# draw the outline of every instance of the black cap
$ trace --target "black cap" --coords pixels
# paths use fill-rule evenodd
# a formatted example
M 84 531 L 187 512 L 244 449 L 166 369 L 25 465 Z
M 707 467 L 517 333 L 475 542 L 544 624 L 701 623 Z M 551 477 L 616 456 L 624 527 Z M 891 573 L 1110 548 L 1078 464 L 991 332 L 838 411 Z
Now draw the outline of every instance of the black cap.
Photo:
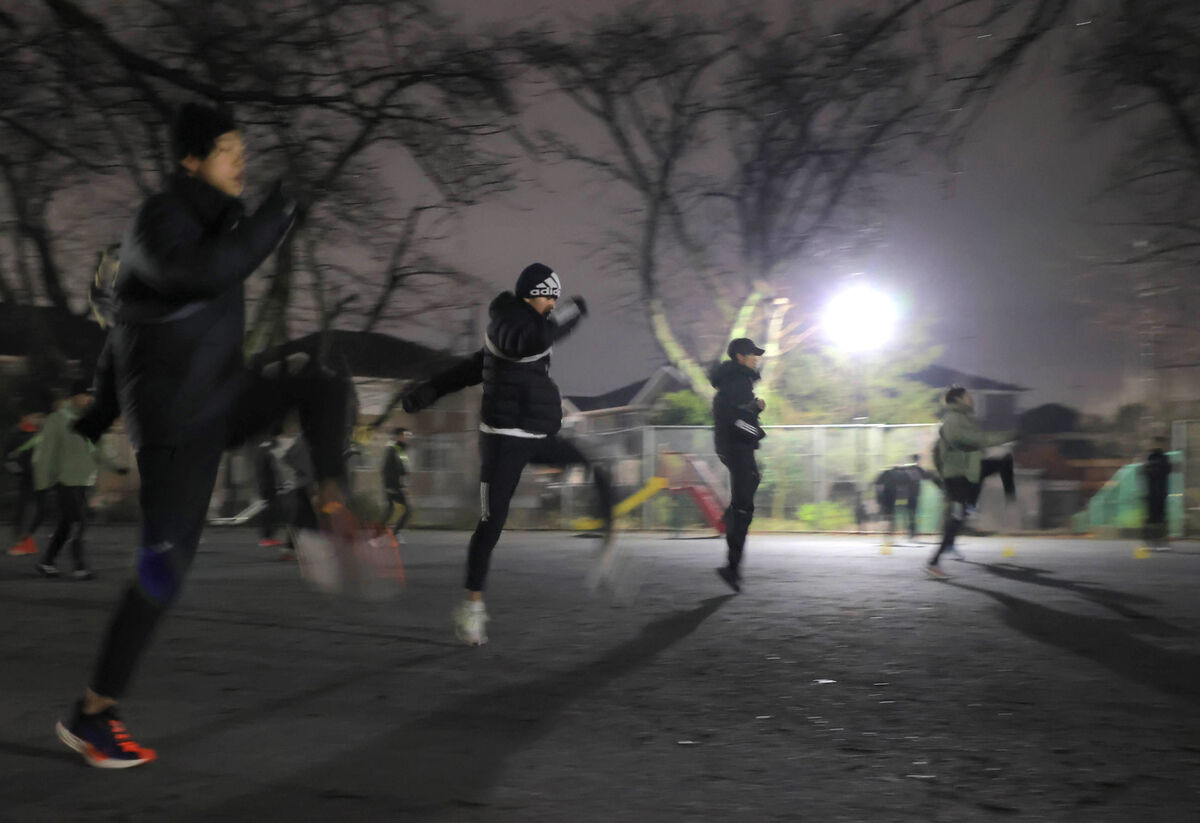
M 763 355 L 765 350 L 755 345 L 751 339 L 747 338 L 738 338 L 731 341 L 727 349 L 728 356 L 732 359 L 739 355 Z
M 532 263 L 522 271 L 516 284 L 515 293 L 518 298 L 543 297 L 558 299 L 561 292 L 561 282 L 556 273 L 549 267 L 541 263 Z

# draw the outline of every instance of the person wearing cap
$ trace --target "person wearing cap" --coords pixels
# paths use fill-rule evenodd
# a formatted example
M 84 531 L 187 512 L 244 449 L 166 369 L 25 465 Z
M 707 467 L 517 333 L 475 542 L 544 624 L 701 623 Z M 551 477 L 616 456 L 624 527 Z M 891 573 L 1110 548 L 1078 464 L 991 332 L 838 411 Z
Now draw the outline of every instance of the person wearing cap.
M 728 359 L 717 364 L 710 375 L 711 383 L 717 391 L 713 401 L 714 437 L 717 455 L 729 470 L 731 491 L 730 502 L 724 517 L 726 527 L 727 563 L 715 571 L 732 590 L 740 592 L 742 583 L 741 566 L 746 538 L 754 514 L 754 498 L 760 479 L 755 453 L 766 434 L 758 421 L 766 402 L 754 395 L 754 383 L 759 379 L 758 364 L 764 350 L 747 338 L 737 338 L 727 346 Z
M 69 394 L 52 414 L 48 416 L 32 458 L 35 487 L 40 494 L 53 494 L 57 503 L 59 519 L 56 529 L 35 567 L 45 577 L 56 577 L 60 574 L 55 562 L 59 553 L 65 546 L 70 549 L 75 568 L 71 576 L 77 580 L 90 580 L 94 577 L 85 560 L 84 535 L 87 519 L 87 494 L 95 482 L 99 465 L 120 472 L 94 444 L 73 430 L 73 424 L 92 403 L 91 386 L 85 381 L 78 381 L 69 389 Z
M 133 741 L 116 709 L 162 620 L 178 599 L 200 542 L 223 453 L 250 440 L 296 409 L 313 449 L 321 521 L 330 541 L 343 548 L 354 541 L 358 525 L 345 502 L 345 450 L 351 424 L 352 381 L 343 360 L 327 355 L 315 338 L 292 341 L 245 359 L 245 282 L 281 243 L 301 214 L 297 203 L 277 182 L 256 211 L 247 209 L 242 199 L 246 181 L 247 153 L 242 133 L 228 108 L 188 102 L 178 109 L 170 133 L 174 170 L 164 190 L 142 202 L 123 236 L 116 275 L 106 286 L 110 293 L 92 305 L 104 306 L 109 335 L 97 365 L 98 403 L 75 425 L 78 432 L 95 441 L 120 414 L 135 449 L 140 478 L 141 531 L 130 576 L 100 642 L 100 653 L 80 699 L 55 728 L 59 739 L 93 766 L 109 769 L 135 767 L 155 760 L 156 752 Z
M 521 272 L 514 291 L 504 291 L 491 302 L 483 347 L 472 357 L 402 394 L 403 410 L 414 414 L 445 395 L 471 385 L 483 384 L 480 430 L 481 480 L 481 515 L 469 544 L 465 585 L 467 598 L 454 613 L 455 629 L 462 642 L 477 646 L 487 641 L 485 628 L 488 616 L 482 599 L 491 556 L 503 528 L 513 495 L 526 464 L 562 467 L 580 464 L 591 467 L 597 492 L 598 514 L 611 541 L 613 494 L 606 470 L 588 459 L 572 442 L 558 436 L 563 418 L 560 393 L 549 373 L 551 347 L 571 333 L 588 310 L 583 298 L 562 299 L 561 277 L 545 264 L 533 263 Z
M 389 441 L 381 468 L 382 480 L 385 496 L 385 524 L 398 535 L 404 529 L 411 516 L 411 508 L 405 492 L 406 479 L 409 472 L 409 458 L 406 450 L 412 433 L 406 428 L 400 426 L 394 430 L 392 439 Z M 400 516 L 396 520 L 394 513 L 400 506 Z

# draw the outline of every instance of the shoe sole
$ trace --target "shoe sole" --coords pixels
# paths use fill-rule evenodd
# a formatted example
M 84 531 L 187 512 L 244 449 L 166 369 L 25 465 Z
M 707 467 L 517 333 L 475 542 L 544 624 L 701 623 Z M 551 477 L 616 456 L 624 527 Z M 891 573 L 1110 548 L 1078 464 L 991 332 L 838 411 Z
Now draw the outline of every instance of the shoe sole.
M 87 764 L 93 767 L 104 769 L 122 769 L 135 767 L 151 762 L 154 758 L 146 758 L 126 760 L 104 757 L 96 757 L 92 752 L 94 748 L 91 744 L 72 734 L 61 721 L 57 721 L 55 729 L 58 739 L 69 748 L 81 755 Z
M 925 573 L 931 580 L 944 581 L 951 579 L 952 576 L 947 573 L 943 573 L 939 574 L 930 570 L 931 569 L 926 568 Z

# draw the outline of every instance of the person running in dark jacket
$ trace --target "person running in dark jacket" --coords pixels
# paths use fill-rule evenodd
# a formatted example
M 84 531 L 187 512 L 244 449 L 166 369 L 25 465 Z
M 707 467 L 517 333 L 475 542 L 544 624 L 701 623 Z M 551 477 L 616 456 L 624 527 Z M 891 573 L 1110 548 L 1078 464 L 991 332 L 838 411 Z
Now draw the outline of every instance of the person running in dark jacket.
M 409 472 L 407 446 L 412 435 L 407 428 L 399 427 L 394 430 L 393 438 L 388 444 L 381 469 L 385 498 L 385 525 L 394 530 L 398 540 L 402 538 L 399 534 L 405 527 L 411 516 L 411 507 L 405 492 L 406 479 Z M 395 510 L 398 505 L 401 509 L 399 519 L 395 520 Z
M 351 386 L 348 371 L 304 340 L 259 353 L 247 367 L 243 353 L 245 334 L 244 282 L 285 237 L 296 218 L 296 204 L 276 185 L 258 210 L 249 214 L 242 205 L 246 159 L 242 135 L 228 110 L 188 103 L 181 108 L 172 128 L 173 155 L 178 166 L 165 191 L 142 203 L 122 241 L 119 272 L 113 285 L 113 322 L 97 366 L 95 404 L 74 428 L 94 441 L 121 414 L 134 447 L 141 480 L 142 531 L 132 578 L 104 635 L 96 667 L 84 696 L 57 728 L 59 738 L 92 765 L 111 769 L 135 766 L 154 760 L 156 753 L 134 742 L 114 711 L 161 618 L 177 598 L 198 546 L 223 451 L 272 426 L 294 408 L 312 444 L 326 526 L 342 542 L 354 540 L 356 526 L 344 503 L 344 447 L 348 436 Z
M 35 490 L 32 456 L 38 443 L 45 416 L 42 412 L 33 412 L 23 416 L 19 423 L 9 432 L 4 445 L 4 461 L 7 472 L 13 477 L 17 487 L 17 495 L 14 505 L 12 526 L 14 535 L 14 543 L 7 553 L 12 556 L 35 555 L 39 551 L 33 536 L 42 521 L 44 510 L 44 498 Z M 32 505 L 33 517 L 26 517 Z
M 1172 469 L 1170 458 L 1165 451 L 1167 444 L 1165 438 L 1157 437 L 1141 469 L 1146 489 L 1146 513 L 1143 536 L 1148 546 L 1158 551 L 1166 551 L 1170 549 L 1167 525 L 1167 505 L 1169 485 L 1169 479 Z
M 881 471 L 874 481 L 875 498 L 879 511 L 879 518 L 885 522 L 887 529 L 886 534 L 889 542 L 893 534 L 895 525 L 895 514 L 897 501 L 907 488 L 907 476 L 900 467 L 895 466 Z
M 727 349 L 728 359 L 718 364 L 710 374 L 711 383 L 717 391 L 713 401 L 714 438 L 717 455 L 729 470 L 731 489 L 730 502 L 724 516 L 726 528 L 727 563 L 715 571 L 733 591 L 741 592 L 741 566 L 745 543 L 754 512 L 754 497 L 760 481 L 760 475 L 754 452 L 766 434 L 758 422 L 766 402 L 754 395 L 754 384 L 760 376 L 757 370 L 760 356 L 765 352 L 746 337 L 732 340 Z
M 467 599 L 455 612 L 455 626 L 461 641 L 476 646 L 487 641 L 485 626 L 488 618 L 482 597 L 491 555 L 505 523 L 511 498 L 527 464 L 561 467 L 580 464 L 591 467 L 597 491 L 599 514 L 611 539 L 613 495 L 607 472 L 602 466 L 593 463 L 570 441 L 558 436 L 563 417 L 559 390 L 549 375 L 551 347 L 571 333 L 588 309 L 583 298 L 567 299 L 560 306 L 561 283 L 557 274 L 544 264 L 534 263 L 522 270 L 514 292 L 504 291 L 491 302 L 483 348 L 469 359 L 403 394 L 403 409 L 411 414 L 429 406 L 443 395 L 483 382 L 480 431 L 482 513 L 469 544 L 466 580 Z
M 920 454 L 912 454 L 909 463 L 895 468 L 903 475 L 903 493 L 906 497 L 906 508 L 908 519 L 909 542 L 915 542 L 917 537 L 919 504 L 923 481 L 928 480 L 936 485 L 940 484 L 940 479 L 933 473 L 923 468 Z

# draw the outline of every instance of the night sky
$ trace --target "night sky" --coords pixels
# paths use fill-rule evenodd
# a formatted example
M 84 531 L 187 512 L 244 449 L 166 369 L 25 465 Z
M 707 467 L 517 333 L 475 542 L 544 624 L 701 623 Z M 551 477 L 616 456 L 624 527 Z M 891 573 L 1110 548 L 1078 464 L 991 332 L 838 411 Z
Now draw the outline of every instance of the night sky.
M 1114 128 L 1098 129 L 1076 114 L 1069 84 L 1057 68 L 1057 43 L 1035 49 L 1024 69 L 994 99 L 957 159 L 960 172 L 951 188 L 946 164 L 931 156 L 885 186 L 889 203 L 884 219 L 885 242 L 864 274 L 902 299 L 910 312 L 933 320 L 934 339 L 946 348 L 939 362 L 952 367 L 1029 387 L 1024 407 L 1054 400 L 1100 412 L 1137 397 L 1134 336 L 1097 325 L 1080 301 L 1078 279 L 1087 256 L 1111 250 L 1098 223 L 1112 207 L 1094 204 L 1120 137 Z M 614 217 L 604 206 L 606 187 L 581 185 L 579 172 L 543 167 L 534 172 L 541 183 L 471 211 L 447 254 L 458 264 L 504 288 L 510 288 L 519 269 L 536 258 L 557 268 L 568 290 L 588 296 L 595 315 L 555 352 L 554 374 L 566 394 L 597 394 L 646 376 L 663 361 L 648 332 L 644 316 L 630 306 L 633 280 L 604 273 L 590 255 Z M 503 17 L 532 19 L 536 10 L 550 8 L 551 19 L 560 19 L 574 5 L 594 10 L 591 4 L 531 2 L 505 3 Z M 468 20 L 485 22 L 476 9 Z

